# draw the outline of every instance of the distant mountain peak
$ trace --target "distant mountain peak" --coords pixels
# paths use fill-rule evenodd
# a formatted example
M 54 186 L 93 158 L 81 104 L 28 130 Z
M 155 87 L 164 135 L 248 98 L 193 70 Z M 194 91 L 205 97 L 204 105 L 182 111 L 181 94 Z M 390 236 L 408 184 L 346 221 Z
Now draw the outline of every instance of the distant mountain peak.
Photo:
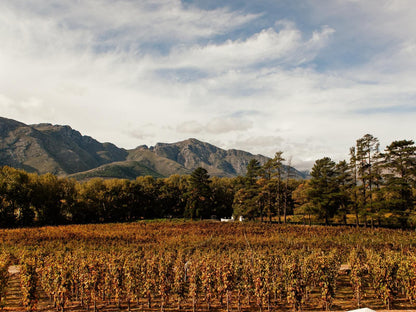
M 0 118 L 0 135 L 3 135 L 1 134 L 6 133 L 15 129 L 19 127 L 25 126 L 26 125 L 22 123 L 14 120 L 1 117 Z
M 101 143 L 91 137 L 83 135 L 68 125 L 53 125 L 49 123 L 44 123 L 29 125 L 13 120 L 0 117 L 0 165 L 7 165 L 42 174 L 48 172 L 64 176 L 70 175 L 80 179 L 85 179 L 94 177 L 131 179 L 138 175 L 148 174 L 158 177 L 165 177 L 175 174 L 189 174 L 198 167 L 204 167 L 211 176 L 232 177 L 245 174 L 247 165 L 251 159 L 256 158 L 262 165 L 270 158 L 260 155 L 256 155 L 240 150 L 232 149 L 226 150 L 195 138 L 191 138 L 174 143 L 158 143 L 153 147 L 141 145 L 131 151 L 120 148 L 111 143 Z M 301 173 L 297 171 L 298 177 L 302 177 Z

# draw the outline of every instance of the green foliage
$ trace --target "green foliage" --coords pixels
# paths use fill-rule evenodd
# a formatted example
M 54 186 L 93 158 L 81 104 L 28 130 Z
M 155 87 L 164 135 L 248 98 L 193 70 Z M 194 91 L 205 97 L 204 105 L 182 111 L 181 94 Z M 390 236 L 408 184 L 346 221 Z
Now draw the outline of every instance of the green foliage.
M 117 179 L 128 179 L 133 180 L 139 176 L 152 176 L 158 178 L 163 178 L 163 175 L 148 167 L 138 162 L 132 161 L 125 161 L 123 162 L 117 162 L 109 164 L 104 165 L 97 168 L 82 172 L 70 175 L 70 177 L 74 178 L 80 181 L 83 181 L 94 178 Z
M 227 217 L 232 214 L 251 220 L 266 220 L 273 222 L 302 221 L 310 224 L 315 221 L 329 223 L 334 222 L 349 224 L 354 214 L 356 225 L 411 227 L 416 226 L 416 147 L 411 140 L 394 141 L 380 154 L 378 139 L 368 133 L 356 141 L 356 145 L 350 149 L 350 160 L 336 163 L 327 156 L 316 161 L 309 181 L 291 180 L 291 167 L 283 164 L 284 160 L 281 152 L 262 164 L 254 158 L 247 165 L 246 175 L 234 178 L 210 177 L 206 169 L 197 168 L 188 176 L 173 175 L 168 178 L 156 178 L 152 176 L 140 176 L 134 180 L 93 178 L 82 182 L 49 174 L 39 175 L 8 167 L 0 167 L 0 227 L 14 227 L 84 223 L 117 222 L 156 218 L 181 218 L 204 219 L 212 216 Z M 125 174 L 131 168 L 118 163 Z M 301 215 L 294 218 L 286 218 L 293 213 Z M 115 168 L 113 164 L 106 167 L 110 171 Z M 143 167 L 132 159 L 131 164 Z M 140 158 L 140 153 L 130 156 Z M 141 161 L 150 160 L 148 155 Z
M 189 179 L 189 188 L 187 198 L 186 215 L 192 219 L 197 218 L 208 218 L 210 213 L 210 208 L 212 204 L 212 189 L 211 191 L 209 176 L 206 169 L 199 167 L 193 171 Z
M 339 197 L 340 188 L 337 180 L 338 176 L 335 163 L 330 158 L 326 157 L 316 161 L 311 172 L 310 189 L 307 196 L 314 206 L 315 212 L 319 218 L 324 219 L 326 224 L 329 224 L 330 220 L 335 214 L 339 205 Z
M 379 145 L 378 139 L 370 134 L 366 134 L 361 138 L 356 141 L 356 150 L 355 159 L 357 171 L 356 172 L 358 180 L 360 183 L 356 185 L 359 194 L 358 199 L 358 204 L 361 214 L 364 218 L 364 222 L 366 223 L 369 216 L 372 227 L 374 223 L 374 219 L 380 216 L 380 201 L 377 201 L 377 194 L 380 189 L 381 181 Z
M 385 153 L 382 154 L 383 158 L 383 165 L 384 171 L 383 176 L 385 184 L 383 191 L 383 193 L 387 210 L 393 212 L 402 226 L 406 225 L 407 220 L 414 206 L 415 198 L 412 191 L 412 186 L 416 186 L 416 147 L 413 141 L 405 140 L 392 142 L 385 150 Z
M 283 165 L 284 158 L 282 156 L 283 152 L 277 152 L 274 158 L 270 159 L 261 166 L 257 159 L 252 159 L 247 166 L 247 172 L 239 189 L 235 194 L 233 206 L 234 210 L 234 215 L 241 216 L 250 219 L 259 218 L 262 220 L 266 217 L 271 221 L 277 216 L 279 224 L 283 214 L 284 218 L 285 223 L 288 211 L 293 211 L 294 204 L 292 200 L 292 193 L 296 187 L 293 187 L 294 184 L 289 180 L 290 174 L 288 166 Z M 283 177 L 286 173 L 286 182 Z

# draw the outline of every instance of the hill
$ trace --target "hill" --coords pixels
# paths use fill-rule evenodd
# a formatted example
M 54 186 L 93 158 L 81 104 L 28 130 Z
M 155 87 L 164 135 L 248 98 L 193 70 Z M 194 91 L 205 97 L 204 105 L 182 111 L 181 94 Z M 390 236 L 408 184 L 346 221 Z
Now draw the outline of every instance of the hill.
M 107 163 L 124 160 L 128 154 L 126 150 L 120 149 L 110 143 L 101 143 L 90 137 L 82 135 L 68 126 L 61 126 L 48 124 L 28 125 L 12 120 L 0 117 L 0 165 L 8 165 L 16 168 L 20 168 L 32 172 L 36 172 L 41 174 L 49 172 L 59 175 L 65 175 L 84 171 L 92 169 Z
M 245 174 L 247 164 L 255 157 L 262 165 L 270 158 L 260 155 L 254 155 L 244 151 L 232 149 L 225 150 L 208 143 L 194 139 L 190 139 L 174 143 L 158 143 L 153 148 L 143 145 L 131 150 L 120 148 L 111 143 L 101 143 L 91 137 L 83 135 L 69 126 L 42 124 L 27 125 L 18 121 L 0 117 L 0 166 L 6 165 L 41 174 L 49 172 L 61 176 L 69 176 L 82 180 L 97 177 L 134 179 L 138 176 L 149 175 L 156 177 L 167 177 L 173 174 L 189 174 L 198 167 L 204 167 L 211 176 L 232 177 Z M 291 172 L 295 178 L 305 178 L 306 174 L 292 168 Z
M 158 143 L 155 147 L 151 147 L 150 150 L 157 155 L 163 157 L 170 159 L 180 164 L 189 170 L 193 170 L 199 167 L 206 168 L 210 175 L 217 176 L 226 176 L 231 177 L 245 174 L 246 167 L 250 160 L 254 158 L 258 160 L 262 164 L 266 162 L 269 158 L 261 155 L 253 155 L 247 152 L 236 150 L 224 150 L 208 143 L 197 140 L 192 138 L 187 140 L 171 144 L 165 143 Z

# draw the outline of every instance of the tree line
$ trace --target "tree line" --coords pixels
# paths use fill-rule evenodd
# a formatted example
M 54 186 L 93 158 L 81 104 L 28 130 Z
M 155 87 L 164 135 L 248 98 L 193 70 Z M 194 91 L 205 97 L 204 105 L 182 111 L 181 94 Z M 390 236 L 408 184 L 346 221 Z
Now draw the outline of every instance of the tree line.
M 82 183 L 69 178 L 58 177 L 51 174 L 39 175 L 4 166 L 0 168 L 0 227 L 14 227 L 82 223 L 126 222 L 143 219 L 160 218 L 180 218 L 203 219 L 236 215 L 248 219 L 283 223 L 296 221 L 306 223 L 319 222 L 327 224 L 334 222 L 345 224 L 414 227 L 416 223 L 415 205 L 416 193 L 416 147 L 411 140 L 394 141 L 381 152 L 378 139 L 367 133 L 350 150 L 350 158 L 336 163 L 328 157 L 316 160 L 308 180 L 297 180 L 293 178 L 290 163 L 284 164 L 283 152 L 277 152 L 274 157 L 263 164 L 254 159 L 248 163 L 246 175 L 233 178 L 210 177 L 204 168 L 198 168 L 190 175 L 174 175 L 167 178 L 159 179 L 148 176 L 130 180 L 95 178 Z
M 59 177 L 49 174 L 39 175 L 5 166 L 0 168 L 0 227 L 17 227 L 65 224 L 92 223 L 125 222 L 146 219 L 171 217 L 208 218 L 212 215 L 225 216 L 231 216 L 234 190 L 235 185 L 232 179 L 225 178 L 209 177 L 205 169 L 199 168 L 189 176 L 174 175 L 163 179 L 157 179 L 150 176 L 139 177 L 135 180 L 109 179 L 95 178 L 82 183 L 70 178 Z
M 344 160 L 337 163 L 327 157 L 317 160 L 314 165 L 311 172 L 311 179 L 302 183 L 295 192 L 294 196 L 300 204 L 297 212 L 309 217 L 313 215 L 329 224 L 334 217 L 340 218 L 343 224 L 347 224 L 347 218 L 352 215 L 356 225 L 414 227 L 416 223 L 415 205 L 416 193 L 416 147 L 413 140 L 398 140 L 393 142 L 380 152 L 379 140 L 369 133 L 356 141 L 356 145 L 350 148 L 349 160 Z

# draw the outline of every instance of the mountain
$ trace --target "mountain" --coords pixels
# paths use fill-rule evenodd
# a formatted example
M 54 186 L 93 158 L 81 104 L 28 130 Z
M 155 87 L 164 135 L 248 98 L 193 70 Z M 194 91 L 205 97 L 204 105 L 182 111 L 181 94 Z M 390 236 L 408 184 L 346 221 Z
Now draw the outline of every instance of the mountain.
M 68 126 L 61 126 L 48 124 L 28 125 L 12 120 L 0 117 L 0 165 L 8 165 L 16 168 L 20 168 L 30 172 L 44 173 L 49 172 L 59 175 L 65 175 L 83 171 L 89 170 L 108 163 L 125 160 L 128 154 L 126 150 L 120 149 L 110 143 L 101 143 L 90 137 L 82 135 Z
M 204 142 L 192 138 L 187 140 L 171 144 L 163 143 L 158 143 L 155 147 L 151 147 L 150 150 L 157 155 L 163 157 L 170 159 L 180 164 L 187 169 L 193 170 L 199 167 L 202 167 L 206 169 L 210 175 L 217 176 L 226 176 L 231 177 L 239 175 L 244 175 L 247 165 L 251 159 L 255 158 L 262 164 L 266 162 L 269 158 L 261 155 L 253 155 L 247 152 L 236 150 L 225 150 Z
M 98 167 L 90 170 L 77 173 L 68 176 L 74 178 L 77 180 L 85 180 L 93 178 L 105 178 L 128 179 L 133 180 L 140 176 L 145 176 L 149 175 L 157 178 L 161 178 L 165 176 L 159 173 L 160 172 L 155 171 L 150 168 L 145 166 L 138 162 L 134 161 L 123 161 L 119 162 L 115 162 Z
M 126 160 L 130 160 L 138 162 L 144 166 L 153 170 L 157 172 L 163 176 L 167 177 L 173 174 L 178 174 L 182 175 L 191 173 L 193 169 L 187 168 L 181 164 L 171 159 L 158 155 L 150 150 L 145 146 L 143 146 L 129 151 L 129 154 Z
M 45 124 L 28 125 L 14 120 L 0 117 L 0 166 L 6 165 L 41 174 L 49 172 L 57 175 L 74 177 L 79 180 L 89 179 L 94 177 L 134 179 L 138 176 L 149 175 L 156 177 L 167 177 L 173 174 L 189 174 L 198 167 L 204 167 L 211 176 L 232 177 L 245 174 L 247 164 L 255 157 L 262 165 L 270 158 L 260 155 L 253 155 L 247 152 L 239 150 L 225 150 L 208 143 L 193 139 L 172 143 L 158 143 L 154 147 L 140 146 L 131 150 L 126 150 L 118 147 L 111 143 L 101 143 L 91 137 L 82 135 L 77 131 L 68 126 Z M 291 171 L 295 178 L 303 178 L 307 176 L 292 167 Z

